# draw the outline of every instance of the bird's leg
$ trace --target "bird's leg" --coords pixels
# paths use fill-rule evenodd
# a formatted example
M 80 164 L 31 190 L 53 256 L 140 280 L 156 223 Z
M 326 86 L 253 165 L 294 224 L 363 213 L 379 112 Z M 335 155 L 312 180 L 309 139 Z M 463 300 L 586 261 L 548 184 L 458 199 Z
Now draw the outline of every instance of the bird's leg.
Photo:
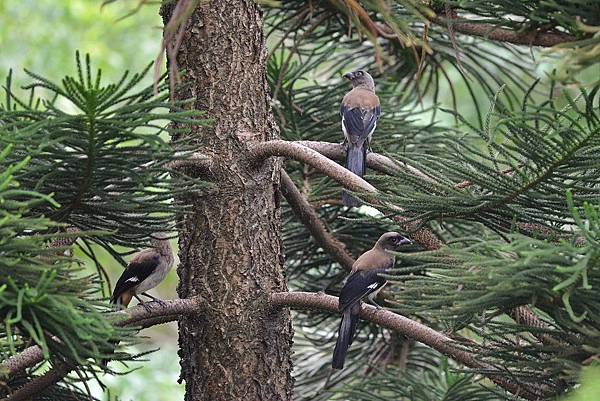
M 143 295 L 151 299 L 152 299 L 152 301 L 156 302 L 160 305 L 163 306 L 167 304 L 164 301 L 149 294 L 144 292 L 144 293 L 140 294 Z
M 379 310 L 383 309 L 382 306 L 381 306 L 373 299 L 369 299 L 371 304 L 373 304 L 373 306 L 375 306 L 377 310 Z
M 151 307 L 146 303 L 142 301 L 142 300 L 138 295 L 134 295 L 134 296 L 138 301 L 141 306 L 143 306 L 146 311 L 149 312 L 151 311 Z
M 375 301 L 375 299 L 381 290 L 382 289 L 387 285 L 387 282 L 380 287 L 380 288 L 373 292 L 367 297 L 370 303 L 374 305 L 378 311 L 379 310 L 383 308 Z

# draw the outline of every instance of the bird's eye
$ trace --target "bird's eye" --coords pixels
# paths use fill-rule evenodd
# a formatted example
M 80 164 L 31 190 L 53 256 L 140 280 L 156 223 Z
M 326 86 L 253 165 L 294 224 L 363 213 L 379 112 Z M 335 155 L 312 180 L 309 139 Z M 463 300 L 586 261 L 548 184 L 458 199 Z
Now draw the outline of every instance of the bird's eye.
M 363 74 L 363 72 L 362 71 L 358 71 L 357 74 L 358 76 L 362 76 Z
M 389 240 L 393 243 L 397 243 L 399 240 L 399 238 L 397 237 L 393 237 Z

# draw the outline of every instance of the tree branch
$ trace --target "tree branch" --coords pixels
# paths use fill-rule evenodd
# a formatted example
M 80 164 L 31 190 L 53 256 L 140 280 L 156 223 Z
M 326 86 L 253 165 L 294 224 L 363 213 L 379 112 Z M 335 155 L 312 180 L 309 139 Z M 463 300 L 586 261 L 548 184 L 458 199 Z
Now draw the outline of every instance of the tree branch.
M 501 387 L 512 393 L 529 400 L 537 400 L 554 394 L 548 388 L 541 386 L 535 386 L 530 383 L 517 383 L 507 378 L 505 373 L 490 365 L 480 361 L 459 342 L 420 323 L 389 311 L 378 309 L 372 306 L 363 304 L 360 313 L 361 318 L 414 339 L 430 347 L 460 363 L 470 368 L 483 370 L 482 374 L 489 378 Z M 338 298 L 321 293 L 297 292 L 281 292 L 271 294 L 271 305 L 299 309 L 319 309 L 338 313 Z
M 178 171 L 181 171 L 193 177 L 206 177 L 210 178 L 214 177 L 214 173 L 215 165 L 211 156 L 200 153 L 193 153 L 191 158 L 174 160 L 167 165 L 167 168 Z
M 288 202 L 294 213 L 297 217 L 307 228 L 315 239 L 329 256 L 340 264 L 345 270 L 351 270 L 354 260 L 345 250 L 343 244 L 330 234 L 326 229 L 319 216 L 303 196 L 285 171 L 281 169 L 281 187 L 282 193 Z
M 313 167 L 322 172 L 348 189 L 357 192 L 369 192 L 374 193 L 378 192 L 376 188 L 363 179 L 316 151 L 296 142 L 280 140 L 273 140 L 269 141 L 257 143 L 249 145 L 252 157 L 258 162 L 272 156 L 282 156 L 303 162 Z
M 389 175 L 398 172 L 407 172 L 419 177 L 427 181 L 434 182 L 434 178 L 429 176 L 416 168 L 401 162 L 396 161 L 378 153 L 367 152 L 367 167 L 376 171 Z M 344 161 L 346 156 L 344 146 L 341 144 L 317 141 L 298 141 L 294 142 L 314 150 L 327 157 L 333 160 Z
M 468 35 L 482 37 L 495 41 L 506 42 L 519 45 L 550 47 L 564 43 L 577 41 L 576 37 L 565 33 L 555 32 L 545 32 L 535 31 L 519 32 L 508 29 L 498 27 L 492 24 L 486 23 L 476 23 L 467 21 L 464 19 L 452 19 L 444 13 L 439 16 L 429 17 L 429 21 L 442 26 L 447 27 L 451 26 L 452 30 Z
M 136 326 L 143 328 L 177 320 L 182 316 L 200 312 L 203 307 L 202 297 L 188 298 L 146 303 L 145 306 L 140 305 L 120 311 L 107 314 L 110 319 L 114 319 L 115 327 Z M 76 366 L 71 362 L 59 364 L 45 374 L 32 380 L 11 394 L 10 398 L 5 398 L 0 401 L 17 401 L 29 399 L 32 394 L 37 394 L 45 388 L 58 382 Z M 7 370 L 9 377 L 25 369 L 36 365 L 44 360 L 43 352 L 39 346 L 33 346 L 27 348 L 19 354 L 4 361 L 0 364 L 0 371 Z
M 378 193 L 377 189 L 367 182 L 342 166 L 334 162 L 317 151 L 307 147 L 300 142 L 293 142 L 281 140 L 274 140 L 250 145 L 250 151 L 253 157 L 257 162 L 272 156 L 282 156 L 303 162 L 312 166 L 338 182 L 346 188 L 356 192 Z M 419 222 L 413 222 L 407 223 L 405 218 L 401 216 L 396 216 L 392 219 L 403 226 L 407 231 L 411 231 L 411 238 L 429 250 L 438 249 L 444 244 L 428 228 L 418 228 Z M 331 151 L 335 149 L 329 145 L 310 143 L 313 146 L 319 147 L 323 151 Z M 373 203 L 382 205 L 393 210 L 402 211 L 398 207 L 373 200 Z M 391 159 L 385 158 L 390 162 L 396 164 Z M 377 161 L 383 162 L 383 158 Z

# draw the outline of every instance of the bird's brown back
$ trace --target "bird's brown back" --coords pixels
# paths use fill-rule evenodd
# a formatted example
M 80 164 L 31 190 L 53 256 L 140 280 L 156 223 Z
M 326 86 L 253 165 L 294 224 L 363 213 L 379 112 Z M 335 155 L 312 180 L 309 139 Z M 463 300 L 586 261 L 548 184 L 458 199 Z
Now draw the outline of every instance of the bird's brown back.
M 343 103 L 347 108 L 351 109 L 355 108 L 368 109 L 373 109 L 379 106 L 380 102 L 378 97 L 373 91 L 363 88 L 354 88 L 343 97 Z
M 379 269 L 387 269 L 393 266 L 394 262 L 394 256 L 388 253 L 380 248 L 376 247 L 362 254 L 356 261 L 353 265 L 352 271 L 367 271 Z

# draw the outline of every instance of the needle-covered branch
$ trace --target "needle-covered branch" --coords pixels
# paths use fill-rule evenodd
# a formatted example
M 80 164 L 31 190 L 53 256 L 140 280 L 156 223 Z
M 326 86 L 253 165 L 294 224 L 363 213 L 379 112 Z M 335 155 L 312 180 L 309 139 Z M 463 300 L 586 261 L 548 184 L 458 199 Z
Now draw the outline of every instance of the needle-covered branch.
M 109 313 L 108 317 L 115 320 L 115 327 L 136 326 L 142 328 L 146 328 L 154 325 L 176 320 L 181 316 L 200 311 L 201 307 L 201 298 L 192 298 L 190 299 L 182 299 L 146 303 L 146 307 L 140 305 L 120 311 Z M 31 346 L 22 351 L 20 354 L 13 356 L 0 363 L 0 371 L 6 371 L 10 377 L 25 369 L 36 365 L 44 360 L 43 351 L 39 346 Z
M 547 389 L 529 384 L 525 386 L 508 379 L 500 370 L 479 360 L 477 355 L 470 351 L 461 343 L 420 323 L 400 315 L 368 305 L 363 304 L 360 313 L 360 318 L 402 334 L 426 345 L 470 368 L 484 370 L 483 374 L 501 387 L 512 393 L 529 400 L 539 400 L 547 395 Z M 338 313 L 338 298 L 321 293 L 297 292 L 285 292 L 271 294 L 271 305 L 282 307 L 289 307 L 295 309 L 318 309 Z

